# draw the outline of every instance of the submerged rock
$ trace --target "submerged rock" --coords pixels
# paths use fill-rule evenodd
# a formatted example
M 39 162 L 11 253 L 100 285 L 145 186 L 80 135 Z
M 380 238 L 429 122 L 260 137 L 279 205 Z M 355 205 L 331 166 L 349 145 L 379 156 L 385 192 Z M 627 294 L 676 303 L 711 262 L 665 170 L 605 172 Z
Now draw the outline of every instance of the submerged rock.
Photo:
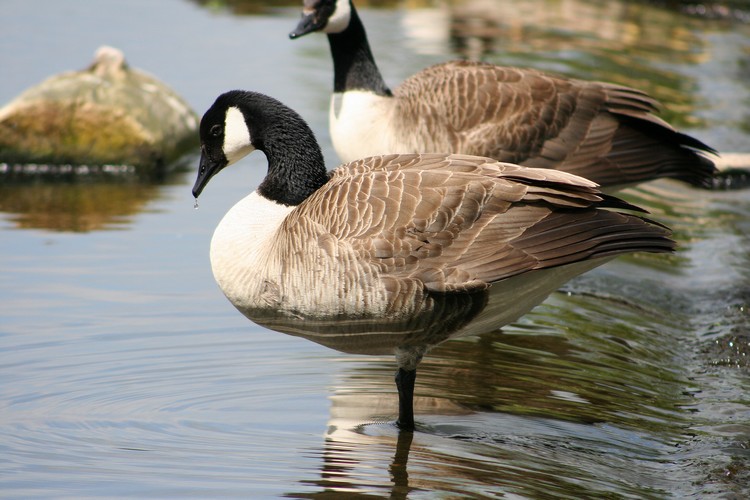
M 159 172 L 197 144 L 198 116 L 184 100 L 164 84 L 146 73 L 129 67 L 122 52 L 114 48 L 104 46 L 97 50 L 94 62 L 85 70 L 56 75 L 27 90 L 0 110 L 0 162 L 22 164 L 28 163 L 62 165 L 132 165 L 141 173 L 150 174 Z

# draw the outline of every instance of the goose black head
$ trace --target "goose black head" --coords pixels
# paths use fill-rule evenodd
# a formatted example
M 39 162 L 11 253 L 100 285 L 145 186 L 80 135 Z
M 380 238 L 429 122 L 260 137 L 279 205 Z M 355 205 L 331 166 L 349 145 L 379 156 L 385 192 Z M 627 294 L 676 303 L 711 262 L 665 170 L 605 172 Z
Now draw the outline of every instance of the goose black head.
M 302 16 L 296 28 L 288 35 L 292 39 L 297 38 L 309 33 L 317 31 L 322 31 L 326 33 L 338 33 L 346 29 L 351 18 L 351 11 L 353 7 L 350 0 L 304 0 L 304 4 Z
M 193 188 L 193 195 L 197 198 L 212 177 L 227 166 L 234 163 L 254 150 L 249 128 L 243 110 L 239 105 L 243 93 L 239 91 L 232 91 L 221 95 L 203 116 L 200 126 L 201 153 L 198 176 Z

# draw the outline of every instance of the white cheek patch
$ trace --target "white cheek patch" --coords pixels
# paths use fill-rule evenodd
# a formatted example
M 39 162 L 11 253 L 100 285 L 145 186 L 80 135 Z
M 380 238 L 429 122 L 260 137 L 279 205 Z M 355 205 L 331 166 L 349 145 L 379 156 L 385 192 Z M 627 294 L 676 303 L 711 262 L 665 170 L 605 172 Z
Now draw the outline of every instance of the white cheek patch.
M 224 136 L 223 151 L 229 165 L 233 164 L 251 152 L 255 149 L 252 145 L 249 131 L 243 114 L 238 107 L 232 107 L 228 108 L 225 118 Z
M 335 9 L 333 13 L 329 18 L 323 32 L 328 33 L 339 33 L 343 31 L 348 27 L 351 17 L 351 7 L 350 0 L 337 0 Z

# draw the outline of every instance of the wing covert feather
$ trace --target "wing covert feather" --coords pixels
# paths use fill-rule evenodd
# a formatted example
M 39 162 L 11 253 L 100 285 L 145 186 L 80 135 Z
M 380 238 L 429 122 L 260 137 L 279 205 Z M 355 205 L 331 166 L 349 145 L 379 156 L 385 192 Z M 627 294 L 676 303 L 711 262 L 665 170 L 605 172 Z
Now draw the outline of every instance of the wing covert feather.
M 531 167 L 557 169 L 575 173 L 607 186 L 620 186 L 661 177 L 674 177 L 696 184 L 706 184 L 714 171 L 713 163 L 704 155 L 716 153 L 711 148 L 693 138 L 677 132 L 654 113 L 658 112 L 658 102 L 641 91 L 615 84 L 564 78 L 525 68 L 502 67 L 467 61 L 453 61 L 430 67 L 410 77 L 394 90 L 399 123 L 394 123 L 396 137 L 412 138 L 411 151 L 430 152 L 449 151 L 488 157 Z
M 358 261 L 365 262 L 390 282 L 393 290 L 414 286 L 415 279 L 431 292 L 472 291 L 484 288 L 493 282 L 527 271 L 573 262 L 587 258 L 638 250 L 641 245 L 665 245 L 663 236 L 669 231 L 660 231 L 638 217 L 595 208 L 599 206 L 630 207 L 603 196 L 590 181 L 562 172 L 538 169 L 528 169 L 483 158 L 434 154 L 430 155 L 393 155 L 368 158 L 339 167 L 327 184 L 291 213 L 286 223 L 315 225 L 318 231 L 333 238 L 343 253 L 353 253 Z

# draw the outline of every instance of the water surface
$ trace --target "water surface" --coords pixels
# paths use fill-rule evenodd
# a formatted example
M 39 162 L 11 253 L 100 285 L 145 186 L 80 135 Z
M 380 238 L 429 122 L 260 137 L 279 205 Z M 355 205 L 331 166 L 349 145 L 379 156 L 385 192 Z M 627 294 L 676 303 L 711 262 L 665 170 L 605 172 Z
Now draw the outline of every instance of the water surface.
M 455 498 L 459 496 L 549 498 L 740 498 L 750 494 L 750 313 L 750 193 L 704 192 L 662 181 L 625 194 L 674 229 L 681 250 L 675 255 L 623 257 L 572 282 L 516 324 L 483 336 L 451 341 L 436 347 L 421 365 L 416 387 L 417 433 L 400 435 L 393 424 L 397 411 L 392 358 L 348 355 L 253 325 L 233 309 L 214 284 L 207 259 L 210 236 L 222 214 L 261 180 L 266 161 L 254 155 L 213 180 L 195 211 L 190 193 L 194 171 L 178 171 L 159 183 L 91 178 L 62 182 L 0 180 L 0 496 L 9 498 L 180 497 L 304 498 L 333 497 Z M 477 16 L 474 3 L 398 4 L 360 10 L 386 81 L 394 85 L 418 68 L 452 57 L 469 57 L 638 86 L 664 101 L 666 119 L 722 151 L 750 151 L 748 63 L 750 31 L 746 25 L 701 20 L 629 2 L 496 1 L 492 16 Z M 248 16 L 187 1 L 4 0 L 0 6 L 1 102 L 54 73 L 86 66 L 101 43 L 122 48 L 129 62 L 167 82 L 201 114 L 219 93 L 237 87 L 267 92 L 298 110 L 315 130 L 330 166 L 337 162 L 327 131 L 327 107 L 332 78 L 327 42 L 321 35 L 288 41 L 299 14 L 298 6 L 271 8 L 256 3 Z

